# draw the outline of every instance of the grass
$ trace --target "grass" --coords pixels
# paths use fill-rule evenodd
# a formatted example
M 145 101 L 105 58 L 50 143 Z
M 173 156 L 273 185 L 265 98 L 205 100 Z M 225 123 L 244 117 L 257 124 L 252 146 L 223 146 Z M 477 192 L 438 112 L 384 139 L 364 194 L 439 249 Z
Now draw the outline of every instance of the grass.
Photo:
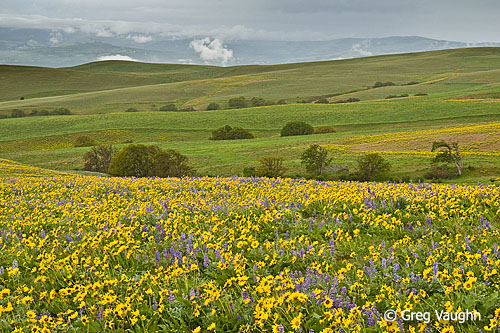
M 428 167 L 429 157 L 424 154 L 412 155 L 407 152 L 429 152 L 432 141 L 443 139 L 457 141 L 467 150 L 494 153 L 500 150 L 500 143 L 490 137 L 498 134 L 500 85 L 500 50 L 496 48 L 476 48 L 384 56 L 337 61 L 279 65 L 226 67 L 145 64 L 114 61 L 93 63 L 71 68 L 57 69 L 11 66 L 0 66 L 0 72 L 9 84 L 0 93 L 0 112 L 8 113 L 12 108 L 44 108 L 69 107 L 75 115 L 0 119 L 0 156 L 32 165 L 59 170 L 77 170 L 82 168 L 82 156 L 89 148 L 74 148 L 73 143 L 79 135 L 89 135 L 98 142 L 122 146 L 126 142 L 157 144 L 164 148 L 173 148 L 189 156 L 200 174 L 240 175 L 245 166 L 256 165 L 261 157 L 279 155 L 285 157 L 288 176 L 300 175 L 304 172 L 299 160 L 300 152 L 312 143 L 343 146 L 342 151 L 332 150 L 336 163 L 354 167 L 356 158 L 362 151 L 381 151 L 393 164 L 393 177 L 420 177 Z M 209 101 L 216 101 L 224 105 L 230 97 L 241 96 L 260 96 L 268 99 L 311 100 L 324 95 L 332 102 L 353 97 L 361 98 L 361 102 L 342 104 L 292 104 L 233 110 L 178 112 L 151 111 L 170 101 L 175 101 L 180 105 L 201 108 Z M 485 181 L 498 175 L 498 156 L 467 156 L 469 164 L 474 165 L 460 181 L 469 182 Z M 303 120 L 315 126 L 334 126 L 338 132 L 331 134 L 281 138 L 279 132 L 283 125 L 292 120 Z M 243 127 L 255 133 L 255 140 L 214 142 L 208 140 L 211 131 L 226 124 Z M 370 88 L 376 81 L 394 81 L 398 86 Z M 409 94 L 409 97 L 386 100 L 387 95 Z M 141 111 L 133 113 L 122 112 L 131 106 Z M 470 126 L 476 124 L 488 125 L 471 130 Z M 16 100 L 20 94 L 25 94 L 25 101 Z M 416 85 L 403 85 L 411 81 L 418 81 Z M 412 96 L 425 92 L 426 96 Z M 454 128 L 446 132 L 442 128 Z

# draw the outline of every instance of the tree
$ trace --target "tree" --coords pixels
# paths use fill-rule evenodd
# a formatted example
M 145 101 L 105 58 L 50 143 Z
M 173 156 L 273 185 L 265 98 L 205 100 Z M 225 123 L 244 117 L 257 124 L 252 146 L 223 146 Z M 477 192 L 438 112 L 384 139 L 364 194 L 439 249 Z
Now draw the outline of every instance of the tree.
M 84 155 L 83 160 L 84 158 L 84 170 L 90 171 L 94 171 L 104 173 L 108 173 L 109 168 L 112 158 L 116 151 L 111 145 L 103 145 L 94 147 Z
M 188 158 L 175 150 L 169 149 L 170 150 L 157 152 L 154 156 L 154 165 L 152 169 L 151 175 L 159 177 L 180 177 L 185 176 L 191 174 L 192 169 L 188 162 Z
M 228 101 L 229 108 L 247 108 L 248 106 L 247 99 L 246 101 L 245 97 L 241 96 L 242 97 L 232 98 Z
M 285 170 L 282 164 L 283 160 L 282 158 L 272 157 L 266 157 L 259 160 L 260 164 L 257 170 L 257 175 L 260 176 L 275 178 L 282 176 Z
M 302 153 L 301 158 L 301 163 L 305 166 L 307 171 L 311 174 L 315 176 L 319 175 L 322 176 L 324 172 L 326 167 L 329 166 L 332 160 L 331 158 L 328 158 L 328 151 L 323 147 L 317 144 L 312 144 Z
M 442 163 L 445 164 L 453 163 L 457 170 L 457 176 L 461 176 L 463 171 L 464 166 L 463 161 L 459 148 L 458 143 L 454 142 L 449 144 L 444 141 L 433 142 L 431 152 L 438 152 L 432 162 L 434 164 Z
M 298 121 L 288 122 L 281 130 L 281 135 L 282 137 L 286 136 L 307 135 L 311 134 L 315 131 L 314 130 L 312 126 L 304 122 Z
M 382 178 L 391 168 L 390 164 L 378 153 L 372 153 L 359 156 L 358 161 L 358 174 L 359 180 L 365 181 L 376 180 Z
M 208 111 L 214 110 L 218 110 L 220 108 L 219 104 L 215 103 L 216 102 L 213 102 L 209 103 L 206 109 Z
M 264 106 L 268 104 L 267 103 L 263 98 L 259 97 L 253 97 L 251 100 L 251 106 L 254 107 Z
M 141 144 L 133 145 L 133 144 L 125 147 L 113 156 L 109 168 L 109 174 L 116 176 L 126 176 L 145 177 L 151 175 L 155 160 L 154 159 L 155 154 L 156 154 L 162 150 L 157 146 L 146 146 Z
M 329 104 L 329 103 L 328 99 L 327 99 L 323 97 L 324 98 L 321 98 L 314 102 L 317 104 Z

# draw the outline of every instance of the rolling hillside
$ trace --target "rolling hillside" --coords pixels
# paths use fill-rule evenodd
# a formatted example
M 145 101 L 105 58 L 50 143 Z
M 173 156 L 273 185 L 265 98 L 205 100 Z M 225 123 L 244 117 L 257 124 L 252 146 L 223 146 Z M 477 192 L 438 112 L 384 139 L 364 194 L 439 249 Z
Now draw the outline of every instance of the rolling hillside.
M 429 166 L 429 150 L 433 141 L 444 139 L 458 141 L 467 155 L 467 160 L 471 168 L 460 182 L 488 181 L 498 176 L 500 163 L 500 71 L 500 48 L 478 48 L 383 56 L 349 60 L 267 66 L 213 67 L 209 66 L 163 65 L 121 62 L 101 62 L 63 69 L 5 66 L 0 69 L 2 79 L 0 110 L 7 116 L 15 107 L 29 112 L 33 109 L 68 107 L 74 115 L 0 119 L 0 157 L 38 166 L 60 170 L 82 169 L 82 156 L 89 148 L 74 148 L 73 143 L 79 135 L 89 135 L 99 143 L 109 143 L 120 147 L 126 143 L 153 143 L 165 148 L 174 148 L 187 155 L 201 174 L 240 175 L 244 166 L 255 166 L 261 157 L 278 155 L 285 158 L 288 176 L 300 175 L 303 171 L 299 161 L 300 152 L 313 142 L 329 147 L 337 163 L 353 168 L 359 152 L 380 151 L 393 165 L 394 177 L 420 177 Z M 215 101 L 226 107 L 228 99 L 237 96 L 253 97 L 258 96 L 270 100 L 284 99 L 290 104 L 233 110 L 203 111 L 209 102 Z M 315 126 L 333 126 L 337 133 L 283 138 L 279 137 L 279 131 L 285 123 L 294 120 L 304 120 Z M 208 140 L 211 131 L 227 124 L 247 128 L 255 134 L 257 139 L 219 142 Z M 175 102 L 180 107 L 193 106 L 199 111 L 185 112 L 154 112 L 166 102 Z M 360 102 L 336 104 L 295 103 L 302 100 L 313 101 L 325 96 L 331 102 L 358 97 Z M 376 81 L 396 83 L 392 86 L 373 88 Z M 409 97 L 385 99 L 389 95 L 398 96 L 405 94 Z M 132 106 L 141 112 L 123 112 Z

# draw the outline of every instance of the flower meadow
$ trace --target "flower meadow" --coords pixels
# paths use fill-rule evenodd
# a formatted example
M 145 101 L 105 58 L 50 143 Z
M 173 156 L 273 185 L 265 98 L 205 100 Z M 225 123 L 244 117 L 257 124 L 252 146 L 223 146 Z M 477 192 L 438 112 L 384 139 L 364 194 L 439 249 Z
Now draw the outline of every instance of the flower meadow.
M 257 178 L 116 178 L 36 172 L 15 165 L 16 172 L 0 178 L 0 331 L 35 332 L 78 331 L 85 332 L 117 331 L 144 332 L 225 332 L 232 331 L 255 332 L 462 332 L 497 331 L 500 312 L 499 245 L 500 188 L 492 185 L 460 186 L 456 185 L 338 182 Z M 482 320 L 460 322 L 433 319 L 429 322 L 402 319 L 404 310 L 418 311 L 479 312 Z M 383 314 L 388 310 L 395 310 L 396 321 L 386 321 Z

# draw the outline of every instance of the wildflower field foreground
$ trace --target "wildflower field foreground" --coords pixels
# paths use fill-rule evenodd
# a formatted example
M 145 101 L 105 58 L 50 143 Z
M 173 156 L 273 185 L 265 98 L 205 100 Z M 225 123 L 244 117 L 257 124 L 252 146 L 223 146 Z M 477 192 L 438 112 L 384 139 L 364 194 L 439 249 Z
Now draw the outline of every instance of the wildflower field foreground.
M 500 212 L 500 189 L 496 186 L 470 186 L 382 183 L 324 182 L 284 179 L 235 178 L 133 179 L 49 173 L 4 161 L 0 163 L 4 175 L 0 181 L 0 331 L 71 331 L 196 332 L 205 331 L 292 332 L 391 331 L 458 332 L 499 331 L 497 319 L 500 315 L 498 227 Z M 479 312 L 482 320 L 439 321 L 432 316 L 430 322 L 401 319 L 404 309 L 414 311 Z M 383 314 L 388 310 L 396 310 L 397 321 L 386 321 Z

